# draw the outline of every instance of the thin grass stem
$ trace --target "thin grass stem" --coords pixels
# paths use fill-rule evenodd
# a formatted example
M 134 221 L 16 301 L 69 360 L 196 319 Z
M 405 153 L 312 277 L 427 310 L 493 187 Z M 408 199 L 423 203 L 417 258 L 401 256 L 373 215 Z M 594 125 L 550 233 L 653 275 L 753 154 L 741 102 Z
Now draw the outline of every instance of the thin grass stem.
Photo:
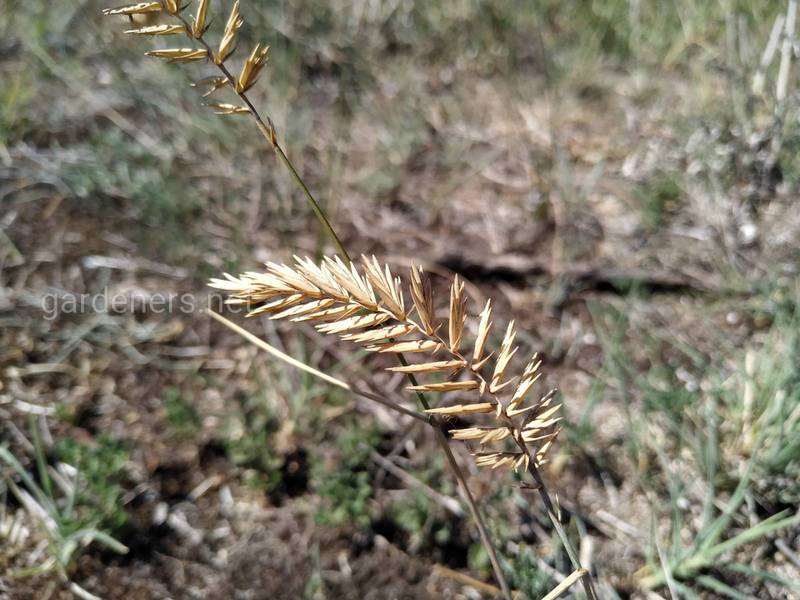
M 336 246 L 338 251 L 347 262 L 352 262 L 349 255 L 326 215 L 295 167 L 278 142 L 274 126 L 269 118 L 264 119 L 244 91 L 238 91 L 236 84 L 236 79 L 223 63 L 213 61 L 227 80 L 230 86 L 244 103 L 248 110 L 255 120 L 262 134 L 276 153 L 308 201 L 321 226 Z M 444 427 L 440 424 L 435 425 L 437 441 L 442 448 L 463 492 L 471 513 L 476 522 L 482 542 L 488 552 L 495 576 L 506 600 L 511 600 L 512 596 L 498 559 L 495 547 L 488 535 L 488 531 L 467 484 L 463 473 L 454 458 L 446 436 Z M 201 34 L 197 39 L 207 52 L 210 59 L 214 55 L 212 49 Z M 173 15 L 183 24 L 186 31 L 191 31 L 191 24 L 180 14 Z M 430 406 L 422 392 L 417 392 L 418 401 L 427 410 Z M 412 374 L 408 374 L 413 386 L 417 384 Z M 405 359 L 399 354 L 400 363 L 406 365 Z

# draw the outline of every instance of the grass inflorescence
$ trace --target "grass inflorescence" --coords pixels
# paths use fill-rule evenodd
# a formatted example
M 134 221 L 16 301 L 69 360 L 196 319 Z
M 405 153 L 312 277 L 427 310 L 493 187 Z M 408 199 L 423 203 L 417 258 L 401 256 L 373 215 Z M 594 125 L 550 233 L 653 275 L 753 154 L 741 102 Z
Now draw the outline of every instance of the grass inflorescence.
M 226 65 L 236 47 L 237 35 L 243 24 L 239 0 L 235 0 L 216 48 L 206 40 L 209 0 L 200 0 L 191 23 L 182 14 L 184 7 L 174 0 L 144 2 L 106 10 L 103 14 L 130 18 L 164 13 L 174 22 L 149 24 L 126 30 L 126 34 L 152 36 L 184 36 L 192 45 L 147 51 L 146 55 L 179 63 L 204 61 L 214 64 L 221 74 L 202 81 L 208 96 L 227 89 L 238 97 L 238 103 L 208 102 L 218 115 L 249 114 L 312 207 L 324 231 L 328 234 L 341 255 L 321 265 L 299 260 L 295 268 L 272 264 L 268 275 L 248 274 L 241 279 L 213 280 L 211 285 L 233 292 L 235 302 L 265 302 L 250 314 L 273 312 L 275 317 L 306 318 L 322 323 L 320 330 L 366 346 L 367 350 L 396 354 L 401 365 L 392 369 L 405 374 L 437 434 L 437 439 L 467 498 L 504 597 L 512 596 L 495 551 L 465 480 L 449 448 L 442 417 L 493 413 L 495 424 L 454 429 L 449 432 L 456 439 L 477 441 L 482 446 L 510 440 L 511 448 L 474 453 L 477 464 L 494 468 L 507 466 L 528 471 L 533 479 L 530 488 L 537 489 L 590 598 L 595 593 L 565 533 L 538 469 L 558 433 L 559 407 L 552 391 L 525 407 L 526 397 L 539 378 L 540 362 L 535 355 L 518 378 L 507 377 L 507 370 L 517 350 L 513 345 L 516 334 L 513 323 L 509 324 L 491 370 L 483 371 L 495 353 L 485 353 L 491 320 L 491 302 L 484 309 L 471 355 L 460 351 L 466 319 L 463 285 L 457 278 L 452 283 L 446 339 L 440 335 L 429 284 L 423 280 L 421 271 L 412 268 L 410 294 L 418 320 L 413 320 L 406 307 L 401 282 L 374 259 L 364 261 L 364 274 L 358 272 L 325 213 L 282 148 L 270 117 L 263 118 L 247 95 L 267 63 L 269 46 L 255 45 L 236 76 Z M 432 408 L 425 393 L 476 392 L 479 401 Z M 410 352 L 431 355 L 429 362 L 409 364 L 403 355 Z M 416 375 L 433 373 L 449 379 L 419 384 Z M 514 390 L 505 401 L 498 394 L 505 389 Z M 438 352 L 444 353 L 444 360 L 435 360 Z

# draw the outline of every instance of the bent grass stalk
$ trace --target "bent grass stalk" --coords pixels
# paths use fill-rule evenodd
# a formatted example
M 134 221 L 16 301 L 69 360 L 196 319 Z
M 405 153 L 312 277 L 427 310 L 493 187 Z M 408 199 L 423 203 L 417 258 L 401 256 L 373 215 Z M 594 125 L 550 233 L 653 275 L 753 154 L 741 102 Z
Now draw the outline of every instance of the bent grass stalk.
M 177 48 L 151 51 L 145 54 L 175 62 L 211 61 L 223 75 L 203 81 L 209 88 L 204 97 L 229 87 L 244 104 L 209 103 L 221 115 L 249 114 L 313 209 L 314 214 L 342 257 L 321 265 L 298 261 L 297 271 L 281 265 L 271 265 L 274 281 L 259 279 L 259 274 L 247 274 L 241 279 L 216 280 L 213 285 L 234 292 L 234 301 L 261 301 L 288 291 L 294 292 L 276 302 L 268 302 L 251 313 L 272 312 L 274 317 L 323 321 L 322 332 L 336 334 L 376 351 L 395 353 L 401 365 L 390 370 L 405 373 L 436 434 L 437 439 L 459 483 L 490 558 L 496 578 L 506 599 L 512 597 L 485 524 L 450 448 L 441 416 L 494 413 L 495 425 L 451 430 L 454 439 L 479 441 L 481 447 L 511 439 L 518 449 L 474 453 L 479 466 L 523 468 L 530 473 L 557 531 L 589 598 L 597 598 L 587 572 L 580 566 L 577 555 L 561 525 L 538 468 L 559 431 L 555 427 L 559 405 L 553 403 L 554 393 L 547 393 L 536 402 L 522 409 L 525 396 L 539 377 L 536 356 L 529 362 L 510 400 L 503 400 L 496 394 L 514 384 L 514 379 L 504 380 L 505 372 L 517 348 L 511 349 L 515 334 L 512 322 L 507 329 L 490 379 L 480 374 L 492 355 L 482 356 L 490 325 L 491 304 L 484 308 L 471 360 L 459 351 L 466 316 L 462 285 L 456 277 L 452 287 L 447 342 L 439 336 L 433 324 L 432 297 L 420 270 L 412 269 L 410 290 L 420 322 L 413 321 L 405 308 L 399 279 L 393 278 L 387 266 L 383 272 L 375 259 L 365 262 L 365 276 L 359 274 L 331 223 L 279 143 L 271 118 L 263 118 L 247 95 L 267 63 L 269 47 L 255 46 L 236 78 L 225 63 L 235 50 L 237 32 L 244 23 L 239 11 L 239 0 L 235 0 L 216 53 L 205 38 L 210 0 L 199 0 L 192 23 L 183 17 L 180 0 L 160 0 L 103 10 L 104 14 L 129 16 L 165 12 L 180 24 L 164 24 L 128 30 L 133 35 L 168 36 L 184 34 L 201 48 Z M 431 409 L 424 392 L 478 391 L 480 400 L 486 395 L 487 401 Z M 434 352 L 444 350 L 449 360 L 410 365 L 405 359 L 403 352 Z M 449 374 L 450 380 L 419 385 L 414 374 L 431 372 Z M 423 339 L 404 339 L 418 333 Z M 277 282 L 280 287 L 271 289 L 269 284 Z M 302 286 L 295 287 L 299 273 Z M 467 378 L 454 379 L 463 372 Z M 396 325 L 382 326 L 392 320 Z M 338 311 L 329 307 L 338 303 Z M 535 444 L 532 452 L 527 444 Z

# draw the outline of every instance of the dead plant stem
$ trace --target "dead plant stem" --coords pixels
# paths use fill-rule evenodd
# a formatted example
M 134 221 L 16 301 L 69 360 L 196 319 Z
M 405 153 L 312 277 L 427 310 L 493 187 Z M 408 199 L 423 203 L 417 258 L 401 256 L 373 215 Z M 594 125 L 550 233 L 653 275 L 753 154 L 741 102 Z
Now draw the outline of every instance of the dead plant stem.
M 332 240 L 343 259 L 350 263 L 351 259 L 348 253 L 326 215 L 295 167 L 278 142 L 274 126 L 269 118 L 264 120 L 245 92 L 237 90 L 236 79 L 224 64 L 215 62 L 220 71 L 245 105 L 257 124 L 261 132 L 306 198 L 322 228 Z M 468 486 L 464 475 L 456 461 L 448 442 L 443 425 L 435 418 L 431 418 L 429 422 L 436 432 L 436 439 L 445 454 L 447 461 L 457 480 L 477 526 L 481 540 L 489 555 L 495 576 L 506 600 L 512 600 L 511 591 L 503 573 L 494 544 L 489 536 L 487 527 Z M 196 40 L 206 49 L 210 58 L 214 56 L 213 51 L 202 35 Z M 430 406 L 422 392 L 417 392 L 417 397 L 421 406 L 427 410 Z M 175 15 L 182 23 L 187 31 L 191 31 L 191 24 L 179 14 Z M 409 373 L 408 377 L 412 385 L 417 385 L 415 377 Z M 408 364 L 400 354 L 399 359 L 403 367 Z

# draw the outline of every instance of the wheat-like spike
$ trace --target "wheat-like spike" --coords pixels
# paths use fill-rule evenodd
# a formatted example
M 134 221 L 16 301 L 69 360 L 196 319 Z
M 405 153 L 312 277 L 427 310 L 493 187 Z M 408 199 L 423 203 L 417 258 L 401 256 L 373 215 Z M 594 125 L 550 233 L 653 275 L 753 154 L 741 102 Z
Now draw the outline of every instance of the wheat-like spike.
M 420 382 L 408 387 L 411 391 L 437 393 L 475 393 L 475 400 L 428 409 L 428 414 L 446 416 L 494 415 L 496 423 L 490 426 L 475 426 L 452 430 L 453 439 L 477 441 L 481 446 L 502 443 L 511 438 L 518 444 L 541 443 L 536 460 L 538 466 L 558 432 L 555 428 L 561 420 L 553 391 L 526 405 L 527 396 L 540 377 L 541 361 L 534 355 L 523 371 L 509 401 L 502 402 L 497 394 L 515 383 L 517 378 L 506 375 L 516 351 L 514 322 L 509 324 L 498 352 L 490 383 L 479 372 L 495 353 L 485 351 L 491 324 L 491 301 L 487 303 L 480 316 L 476 341 L 469 360 L 460 353 L 466 315 L 463 282 L 455 276 L 450 292 L 450 322 L 447 342 L 437 334 L 433 321 L 433 297 L 423 282 L 421 270 L 412 266 L 409 290 L 420 322 L 413 320 L 404 305 L 402 282 L 374 257 L 362 257 L 362 270 L 334 256 L 319 264 L 308 258 L 295 257 L 293 266 L 271 262 L 266 264 L 266 272 L 248 272 L 237 278 L 227 274 L 210 282 L 212 286 L 231 293 L 233 302 L 253 304 L 250 315 L 268 314 L 274 319 L 286 318 L 296 321 L 311 321 L 321 333 L 340 336 L 343 340 L 362 345 L 368 351 L 380 353 L 417 353 L 429 358 L 416 364 L 388 368 L 393 372 L 416 374 L 447 374 L 447 381 Z M 527 453 L 500 451 L 476 454 L 480 466 L 527 468 Z M 455 379 L 461 371 L 470 375 L 465 379 Z
M 204 36 L 208 28 L 208 13 L 210 0 L 199 0 L 195 15 L 187 21 L 181 14 L 188 4 L 181 5 L 181 0 L 162 0 L 150 2 L 142 2 L 103 10 L 103 15 L 121 15 L 130 17 L 141 14 L 165 12 L 181 23 L 172 25 L 156 25 L 127 30 L 126 33 L 137 35 L 168 35 L 184 33 L 190 41 L 199 43 L 203 48 L 177 48 L 147 52 L 146 55 L 163 58 L 175 62 L 211 60 L 218 68 L 223 76 L 209 79 L 210 88 L 203 94 L 204 98 L 223 87 L 230 86 L 241 100 L 243 104 L 217 103 L 204 105 L 213 108 L 218 115 L 228 115 L 249 114 L 255 119 L 258 129 L 274 149 L 283 154 L 272 119 L 260 114 L 246 94 L 256 82 L 267 61 L 268 47 L 257 44 L 245 62 L 238 77 L 234 76 L 224 63 L 236 49 L 237 34 L 244 23 L 240 13 L 240 1 L 235 0 L 216 51 L 212 49 Z M 344 251 L 339 241 L 339 247 Z
M 410 270 L 410 288 L 411 296 L 424 332 L 429 335 L 434 334 L 436 330 L 432 292 L 430 282 L 423 274 L 421 267 L 418 267 L 412 263 Z
M 465 311 L 466 300 L 463 296 L 464 285 L 456 274 L 451 287 L 450 303 L 449 322 L 448 332 L 449 336 L 450 350 L 455 353 L 458 352 L 463 333 L 465 320 L 466 316 Z
M 173 35 L 183 33 L 185 33 L 185 27 L 182 25 L 174 25 L 163 24 L 159 25 L 148 26 L 136 29 L 125 30 L 124 33 L 134 35 L 143 35 L 158 36 Z
M 102 10 L 102 14 L 107 16 L 116 15 L 124 15 L 129 16 L 141 14 L 162 12 L 162 3 L 155 1 L 153 2 L 140 2 L 135 4 L 105 9 Z
M 208 7 L 211 0 L 199 0 L 196 13 L 192 21 L 192 27 L 191 32 L 193 37 L 197 39 L 201 38 L 207 29 L 206 23 L 207 19 Z
M 243 93 L 250 89 L 257 81 L 260 73 L 268 60 L 268 56 L 269 46 L 262 47 L 261 44 L 257 44 L 244 63 L 239 76 L 237 80 L 236 87 L 237 92 Z
M 218 50 L 214 57 L 214 62 L 219 65 L 225 62 L 233 52 L 235 48 L 235 44 L 236 34 L 243 25 L 244 21 L 240 15 L 239 6 L 239 0 L 235 0 L 225 27 L 219 46 Z
M 447 342 L 438 335 L 430 289 L 421 272 L 412 265 L 410 292 L 420 324 L 411 320 L 405 309 L 400 279 L 392 276 L 387 266 L 381 271 L 374 256 L 371 264 L 365 261 L 366 275 L 361 275 L 353 264 L 347 266 L 337 257 L 312 268 L 309 260 L 305 274 L 299 260 L 296 274 L 303 283 L 298 286 L 294 274 L 280 269 L 212 280 L 212 286 L 231 292 L 230 304 L 259 304 L 247 315 L 269 314 L 274 318 L 313 322 L 318 328 L 351 318 L 375 316 L 375 324 L 362 323 L 327 332 L 345 336 L 354 342 L 370 344 L 367 350 L 388 353 L 416 352 L 430 355 L 441 352 L 446 358 L 404 368 L 406 373 L 450 372 L 451 381 L 411 386 L 419 391 L 477 391 L 481 401 L 489 391 L 489 400 L 431 409 L 430 414 L 448 415 L 495 414 L 499 427 L 489 428 L 478 438 L 481 444 L 500 442 L 512 436 L 517 444 L 524 450 L 526 437 L 535 441 L 546 440 L 533 460 L 539 464 L 558 433 L 542 432 L 541 428 L 558 421 L 553 412 L 545 416 L 545 404 L 522 408 L 525 394 L 521 393 L 510 408 L 495 396 L 515 380 L 502 381 L 516 349 L 511 350 L 507 335 L 497 359 L 491 384 L 479 373 L 494 354 L 482 355 L 488 337 L 490 304 L 484 309 L 471 365 L 460 351 L 466 317 L 463 285 L 456 276 L 451 289 L 450 315 Z M 237 34 L 244 23 L 239 11 L 239 0 L 234 1 L 217 50 L 212 50 L 205 38 L 209 0 L 198 0 L 197 10 L 191 22 L 181 17 L 181 0 L 162 0 L 158 2 L 141 2 L 102 11 L 106 15 L 134 15 L 166 11 L 182 24 L 146 27 L 128 30 L 131 35 L 166 35 L 182 33 L 203 48 L 177 48 L 150 51 L 147 55 L 179 62 L 209 60 L 216 64 L 222 76 L 206 80 L 205 97 L 224 87 L 231 87 L 243 104 L 218 103 L 209 105 L 222 115 L 249 113 L 254 118 L 259 130 L 292 173 L 342 254 L 347 254 L 341 242 L 279 143 L 276 131 L 269 116 L 261 116 L 246 93 L 256 82 L 267 61 L 268 47 L 258 44 L 251 52 L 236 78 L 224 63 L 235 50 Z M 493 458 L 483 458 L 478 462 L 497 468 L 504 465 L 528 467 L 529 455 L 524 453 L 495 453 Z M 491 545 L 462 476 L 459 481 L 466 491 L 500 582 L 507 596 L 507 589 Z M 458 381 L 451 380 L 468 365 L 473 379 Z M 394 339 L 399 331 L 401 337 L 418 336 L 422 339 Z M 529 426 L 523 430 L 514 422 L 515 418 Z M 536 379 L 524 382 L 529 390 Z M 370 329 L 383 324 L 382 332 Z M 432 419 L 431 424 L 440 427 L 440 421 Z M 543 491 L 543 500 L 549 505 L 547 494 Z M 569 540 L 562 534 L 562 539 L 569 548 Z M 377 337 L 387 342 L 371 343 Z M 353 333 L 352 329 L 363 329 L 363 333 Z M 389 331 L 394 337 L 382 337 Z
M 166 49 L 154 50 L 145 52 L 145 56 L 167 59 L 176 62 L 186 62 L 204 60 L 208 57 L 208 53 L 206 49 L 184 48 L 173 48 L 171 49 Z

